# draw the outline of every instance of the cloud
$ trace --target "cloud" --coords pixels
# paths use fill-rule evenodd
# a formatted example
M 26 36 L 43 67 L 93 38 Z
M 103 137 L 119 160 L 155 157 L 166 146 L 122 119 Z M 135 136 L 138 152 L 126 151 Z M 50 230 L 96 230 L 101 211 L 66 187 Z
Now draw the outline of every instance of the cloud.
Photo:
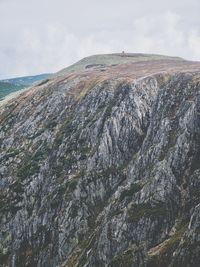
M 200 33 L 197 29 L 193 29 L 190 33 L 189 35 L 189 39 L 188 41 L 189 47 L 192 52 L 192 57 L 195 61 L 196 58 L 196 60 L 200 60 Z
M 123 50 L 130 52 L 156 53 L 183 57 L 187 59 L 200 60 L 200 40 L 198 7 L 200 7 L 199 1 L 195 0 L 182 0 L 181 5 L 179 0 L 169 0 L 166 4 L 156 0 L 151 1 L 141 0 L 140 2 L 132 0 L 123 2 L 118 0 L 103 1 L 97 1 L 87 0 L 83 1 L 77 0 L 73 2 L 67 0 L 47 1 L 48 0 L 38 1 L 12 0 L 4 1 L 0 0 L 0 34 L 1 38 L 0 47 L 0 78 L 58 71 L 63 68 L 86 56 L 93 54 L 119 52 Z

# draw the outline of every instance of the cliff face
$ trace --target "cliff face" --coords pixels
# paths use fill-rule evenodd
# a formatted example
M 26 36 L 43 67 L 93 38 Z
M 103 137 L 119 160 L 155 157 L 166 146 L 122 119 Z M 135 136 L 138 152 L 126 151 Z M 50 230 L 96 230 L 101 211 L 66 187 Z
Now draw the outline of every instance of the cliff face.
M 0 119 L 1 123 L 0 138 L 0 266 L 56 266 L 71 267 L 75 266 L 96 267 L 100 266 L 155 267 L 161 266 L 180 267 L 184 266 L 191 267 L 200 265 L 200 147 L 200 63 L 184 61 L 179 59 L 153 58 L 143 61 L 132 55 L 135 61 L 116 65 L 93 65 L 78 72 L 62 72 L 62 76 L 58 76 L 37 86 L 31 88 L 17 97 L 3 104 L 0 109 Z

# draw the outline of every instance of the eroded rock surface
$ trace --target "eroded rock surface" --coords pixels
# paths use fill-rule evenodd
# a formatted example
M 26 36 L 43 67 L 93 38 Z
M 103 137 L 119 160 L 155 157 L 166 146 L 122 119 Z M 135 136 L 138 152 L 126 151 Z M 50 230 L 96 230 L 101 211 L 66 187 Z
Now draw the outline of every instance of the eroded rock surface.
M 200 266 L 200 142 L 200 63 L 173 59 L 153 59 L 149 56 L 149 60 L 114 65 L 96 66 L 72 73 L 65 73 L 37 86 L 31 88 L 19 96 L 4 103 L 0 109 L 0 229 L 0 266 L 28 266 L 99 267 L 104 266 L 151 267 L 164 266 L 177 267 L 181 266 L 190 267 Z

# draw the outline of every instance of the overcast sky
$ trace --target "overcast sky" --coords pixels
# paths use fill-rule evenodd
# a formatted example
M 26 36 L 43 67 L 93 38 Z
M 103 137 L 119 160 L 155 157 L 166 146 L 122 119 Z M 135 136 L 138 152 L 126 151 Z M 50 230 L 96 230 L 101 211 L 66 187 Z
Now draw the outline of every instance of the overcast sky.
M 50 72 L 55 72 L 86 56 L 94 54 L 120 52 L 124 50 L 127 52 L 136 52 L 155 53 L 178 56 L 194 60 L 200 60 L 200 0 L 106 0 L 0 0 L 0 79 L 5 78 Z

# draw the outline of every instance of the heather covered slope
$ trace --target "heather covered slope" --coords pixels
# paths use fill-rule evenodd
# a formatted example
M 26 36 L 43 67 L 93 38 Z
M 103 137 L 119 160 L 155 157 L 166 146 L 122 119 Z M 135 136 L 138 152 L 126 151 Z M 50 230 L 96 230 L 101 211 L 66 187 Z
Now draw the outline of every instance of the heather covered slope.
M 107 266 L 148 267 L 167 266 L 180 267 L 185 266 L 192 267 L 199 266 L 200 192 L 200 63 L 190 62 L 175 58 L 154 59 L 150 56 L 147 60 L 101 66 L 94 66 L 74 72 L 66 71 L 46 82 L 33 87 L 2 105 L 0 111 L 1 128 L 0 133 L 0 199 L 0 261 L 3 266 L 63 266 L 67 267 L 80 266 L 90 267 Z
M 95 68 L 103 68 L 111 66 L 115 66 L 128 63 L 133 63 L 140 62 L 144 61 L 163 60 L 183 61 L 183 59 L 176 57 L 172 57 L 160 55 L 139 54 L 133 53 L 128 53 L 122 52 L 124 53 L 109 54 L 105 54 L 95 55 L 84 58 L 76 63 L 58 72 L 59 75 L 69 72 L 86 71 L 84 70 Z

